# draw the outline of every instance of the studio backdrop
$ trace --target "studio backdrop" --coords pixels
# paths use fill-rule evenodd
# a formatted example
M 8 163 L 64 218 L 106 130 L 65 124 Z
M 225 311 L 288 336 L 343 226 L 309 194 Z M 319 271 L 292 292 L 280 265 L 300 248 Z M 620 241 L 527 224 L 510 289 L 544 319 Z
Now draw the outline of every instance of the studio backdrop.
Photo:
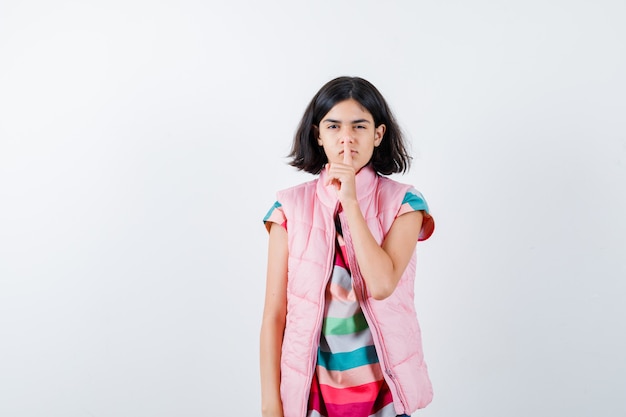
M 412 169 L 397 180 L 412 184 L 426 196 L 437 225 L 433 237 L 417 246 L 416 308 L 422 328 L 425 353 L 435 391 L 433 404 L 417 414 L 426 417 L 624 416 L 626 380 L 626 220 L 626 56 L 626 5 L 619 1 L 317 1 L 61 1 L 7 0 L 0 5 L 0 416 L 15 417 L 195 416 L 260 415 L 258 342 L 264 295 L 267 234 L 261 220 L 276 198 L 276 191 L 314 177 L 291 169 L 286 159 L 297 124 L 309 100 L 324 83 L 339 75 L 361 76 L 375 84 L 389 102 L 410 143 Z

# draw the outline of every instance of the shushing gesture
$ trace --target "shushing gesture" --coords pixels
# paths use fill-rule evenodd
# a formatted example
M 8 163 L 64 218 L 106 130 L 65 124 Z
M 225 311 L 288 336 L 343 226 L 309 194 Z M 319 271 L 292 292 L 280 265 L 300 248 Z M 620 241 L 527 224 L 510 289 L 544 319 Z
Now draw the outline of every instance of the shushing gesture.
M 343 162 L 341 163 L 335 162 L 326 164 L 327 181 L 325 185 L 333 185 L 337 191 L 339 201 L 344 204 L 350 201 L 357 201 L 356 190 L 356 186 L 355 177 L 356 173 L 353 164 L 352 150 L 350 147 L 351 141 L 347 140 L 344 140 L 343 145 Z

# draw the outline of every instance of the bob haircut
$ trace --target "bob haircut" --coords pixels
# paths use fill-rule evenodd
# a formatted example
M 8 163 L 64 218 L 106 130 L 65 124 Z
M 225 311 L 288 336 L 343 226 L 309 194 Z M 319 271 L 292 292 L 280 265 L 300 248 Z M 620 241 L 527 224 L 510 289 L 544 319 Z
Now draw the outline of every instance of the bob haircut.
M 404 139 L 400 128 L 386 101 L 376 87 L 366 80 L 358 77 L 344 77 L 334 78 L 324 85 L 311 100 L 305 111 L 295 135 L 291 151 L 288 156 L 291 160 L 289 164 L 299 169 L 314 174 L 318 174 L 328 161 L 324 151 L 317 141 L 319 133 L 319 124 L 322 119 L 337 103 L 350 99 L 354 99 L 372 115 L 376 128 L 383 123 L 386 127 L 383 139 L 379 146 L 375 147 L 370 163 L 377 174 L 388 175 L 394 173 L 404 173 L 409 169 L 411 158 L 407 152 Z

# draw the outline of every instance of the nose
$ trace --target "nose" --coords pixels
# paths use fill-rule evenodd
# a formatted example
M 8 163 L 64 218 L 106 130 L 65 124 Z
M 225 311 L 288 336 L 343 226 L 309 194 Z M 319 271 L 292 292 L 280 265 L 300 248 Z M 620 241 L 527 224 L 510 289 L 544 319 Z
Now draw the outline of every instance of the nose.
M 340 143 L 342 144 L 347 141 L 349 143 L 350 143 L 354 142 L 354 136 L 352 130 L 348 128 L 349 129 L 344 129 L 340 134 Z

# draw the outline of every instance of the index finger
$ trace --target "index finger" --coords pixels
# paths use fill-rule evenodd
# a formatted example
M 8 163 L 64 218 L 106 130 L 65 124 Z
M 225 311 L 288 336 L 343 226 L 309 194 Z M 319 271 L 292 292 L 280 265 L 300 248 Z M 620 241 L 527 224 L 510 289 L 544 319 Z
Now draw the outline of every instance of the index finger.
M 350 146 L 348 141 L 344 141 L 344 147 L 343 163 L 347 165 L 352 165 L 352 158 Z

